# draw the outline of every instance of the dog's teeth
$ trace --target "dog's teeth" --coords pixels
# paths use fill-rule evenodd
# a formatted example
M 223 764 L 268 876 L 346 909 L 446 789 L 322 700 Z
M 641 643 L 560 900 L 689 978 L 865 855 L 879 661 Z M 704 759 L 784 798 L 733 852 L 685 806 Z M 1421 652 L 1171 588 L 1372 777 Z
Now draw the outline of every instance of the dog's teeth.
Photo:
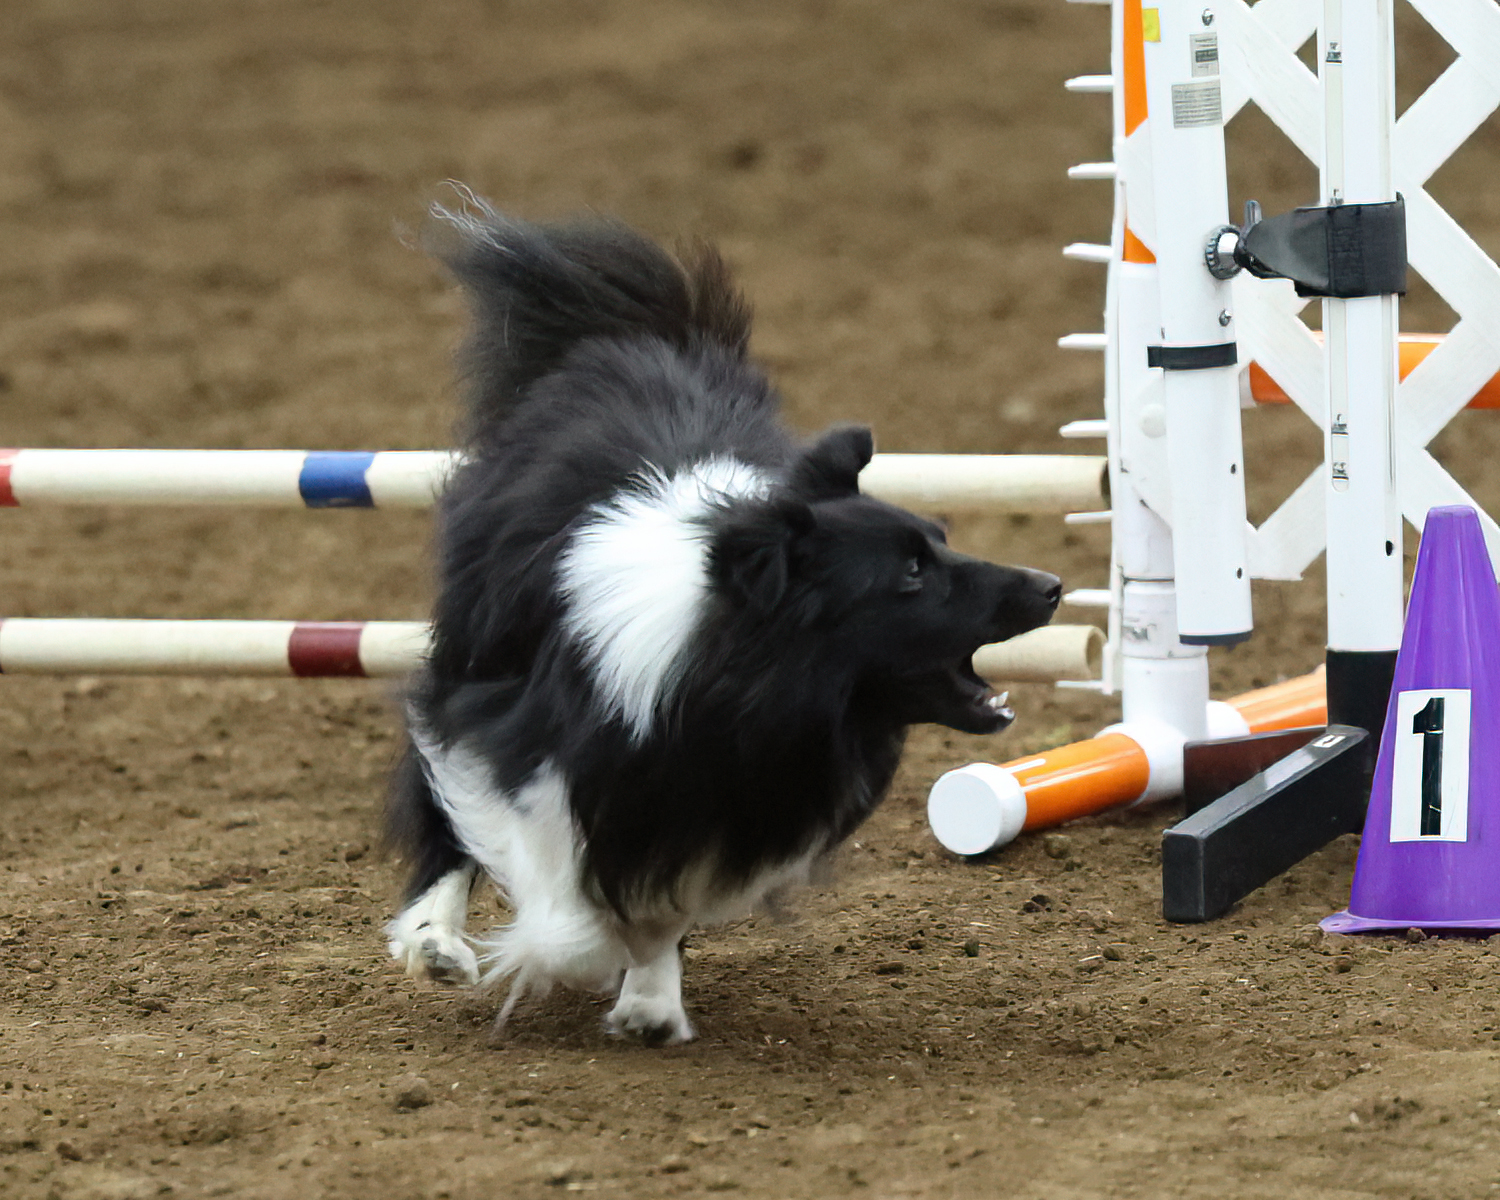
M 988 707 L 997 711 L 1001 711 L 1005 709 L 1008 698 L 1008 691 L 988 697 L 985 702 Z

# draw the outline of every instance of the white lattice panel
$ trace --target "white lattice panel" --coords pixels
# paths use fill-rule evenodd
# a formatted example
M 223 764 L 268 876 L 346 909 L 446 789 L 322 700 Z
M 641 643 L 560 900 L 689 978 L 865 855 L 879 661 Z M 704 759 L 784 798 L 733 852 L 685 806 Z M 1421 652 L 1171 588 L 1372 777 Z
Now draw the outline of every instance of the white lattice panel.
M 1397 398 L 1398 485 L 1404 517 L 1419 529 L 1430 506 L 1461 503 L 1480 508 L 1425 447 L 1500 368 L 1500 268 L 1425 190 L 1428 179 L 1500 105 L 1500 7 L 1492 0 L 1408 0 L 1459 57 L 1397 120 L 1392 149 L 1395 186 L 1407 203 L 1409 263 L 1460 317 L 1444 341 L 1400 385 Z M 1294 53 L 1315 31 L 1321 5 L 1314 0 L 1263 0 L 1253 7 L 1239 0 L 1221 7 L 1225 117 L 1254 102 L 1316 166 L 1322 159 L 1319 81 Z M 1323 424 L 1323 360 L 1319 344 L 1298 315 L 1300 305 L 1286 284 L 1241 276 L 1234 283 L 1235 307 L 1242 357 L 1260 362 L 1311 421 Z M 1250 536 L 1251 573 L 1262 578 L 1296 579 L 1323 549 L 1323 493 L 1320 467 Z M 1500 527 L 1480 510 L 1492 558 L 1500 565 Z

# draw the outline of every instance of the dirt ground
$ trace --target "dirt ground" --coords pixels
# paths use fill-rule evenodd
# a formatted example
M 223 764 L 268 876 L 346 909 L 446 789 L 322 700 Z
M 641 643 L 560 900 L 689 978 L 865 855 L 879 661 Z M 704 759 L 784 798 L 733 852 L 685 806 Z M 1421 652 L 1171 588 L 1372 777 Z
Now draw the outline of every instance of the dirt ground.
M 1354 839 L 1334 844 L 1212 925 L 1173 928 L 1159 918 L 1159 837 L 1170 810 L 1108 816 L 965 863 L 938 848 L 922 818 L 927 784 L 970 758 L 1006 759 L 1097 730 L 1112 705 L 1085 695 L 1019 688 L 1021 721 L 997 741 L 919 730 L 889 802 L 843 855 L 836 887 L 806 896 L 789 924 L 754 920 L 692 938 L 685 987 L 701 1040 L 658 1052 L 608 1039 L 595 998 L 557 994 L 491 1045 L 492 998 L 414 986 L 384 956 L 398 870 L 375 853 L 383 777 L 397 740 L 389 694 L 374 682 L 4 679 L 0 689 L 0 1195 L 78 1200 L 163 1196 L 467 1198 L 558 1194 L 931 1197 L 1473 1200 L 1500 1190 L 1500 946 L 1479 940 L 1326 940 L 1313 924 L 1348 898 Z M 755 348 L 776 372 L 799 428 L 866 419 L 886 450 L 1054 451 L 1061 421 L 1098 415 L 1098 361 L 1052 348 L 1057 335 L 1098 327 L 1099 270 L 1059 258 L 1063 243 L 1106 236 L 1108 186 L 1067 181 L 1067 165 L 1109 156 L 1106 103 L 1061 91 L 1067 76 L 1107 69 L 1106 10 L 1054 0 L 630 0 L 244 0 L 7 0 L 0 67 L 0 442 L 19 446 L 422 447 L 443 445 L 453 415 L 449 357 L 461 315 L 447 284 L 407 236 L 444 179 L 458 178 L 527 216 L 608 210 L 665 237 L 704 234 L 722 242 L 759 308 Z M 8 509 L 0 523 L 0 613 L 15 614 L 419 618 L 430 597 L 422 514 Z M 1322 654 L 1321 582 L 1260 589 L 1256 640 L 1214 658 L 1216 692 L 1225 695 L 1311 668 Z M 982 553 L 1057 569 L 1075 586 L 1103 583 L 1107 533 L 1045 517 L 960 521 L 955 540 Z M 1314 198 L 1312 175 L 1253 114 L 1233 123 L 1235 207 L 1253 191 L 1271 213 Z M 1318 445 L 1297 413 L 1247 413 L 1253 506 L 1263 514 L 1311 468 Z M 1499 142 L 1490 128 L 1433 183 L 1485 245 L 1500 243 Z M 1438 444 L 1485 500 L 1499 435 L 1482 413 Z M 1403 12 L 1402 71 L 1424 83 L 1449 57 Z M 1407 328 L 1446 328 L 1453 315 L 1419 285 L 1403 313 Z

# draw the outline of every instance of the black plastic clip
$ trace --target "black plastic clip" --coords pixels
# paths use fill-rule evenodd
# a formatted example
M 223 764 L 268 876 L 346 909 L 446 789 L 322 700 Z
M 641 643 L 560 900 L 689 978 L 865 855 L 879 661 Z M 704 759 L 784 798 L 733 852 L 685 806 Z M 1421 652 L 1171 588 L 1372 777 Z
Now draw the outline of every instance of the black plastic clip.
M 1243 269 L 1260 278 L 1285 278 L 1293 281 L 1299 296 L 1349 298 L 1405 293 L 1407 289 L 1407 253 L 1404 199 L 1399 194 L 1394 201 L 1374 204 L 1344 204 L 1299 208 L 1280 216 L 1262 219 L 1258 202 L 1246 202 L 1244 226 L 1220 226 L 1209 236 L 1204 262 L 1215 279 L 1229 279 Z

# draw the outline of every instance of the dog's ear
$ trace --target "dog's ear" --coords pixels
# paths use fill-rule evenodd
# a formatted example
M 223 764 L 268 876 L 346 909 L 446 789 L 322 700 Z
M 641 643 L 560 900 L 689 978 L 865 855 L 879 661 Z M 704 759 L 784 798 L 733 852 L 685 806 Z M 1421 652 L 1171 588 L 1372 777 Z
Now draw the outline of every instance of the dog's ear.
M 792 467 L 790 483 L 794 491 L 811 501 L 831 499 L 858 493 L 858 474 L 869 463 L 874 451 L 873 433 L 868 426 L 840 426 L 828 431 L 803 451 Z
M 715 581 L 738 603 L 761 613 L 771 612 L 785 595 L 792 578 L 801 540 L 814 530 L 816 522 L 808 503 L 799 498 L 781 495 L 769 501 L 744 508 L 733 515 L 714 541 L 710 568 Z

